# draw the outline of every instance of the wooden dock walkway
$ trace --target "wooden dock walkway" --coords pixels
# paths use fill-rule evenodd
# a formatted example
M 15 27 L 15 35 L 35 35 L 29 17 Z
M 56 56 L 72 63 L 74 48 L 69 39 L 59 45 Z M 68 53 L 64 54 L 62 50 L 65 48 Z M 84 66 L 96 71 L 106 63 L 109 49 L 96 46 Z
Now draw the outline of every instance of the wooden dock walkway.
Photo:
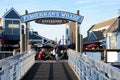
M 78 79 L 68 64 L 67 61 L 57 61 L 59 62 L 53 61 L 47 61 L 43 62 L 37 61 L 36 62 L 33 66 L 28 72 L 22 79 L 23 80 L 78 80 Z

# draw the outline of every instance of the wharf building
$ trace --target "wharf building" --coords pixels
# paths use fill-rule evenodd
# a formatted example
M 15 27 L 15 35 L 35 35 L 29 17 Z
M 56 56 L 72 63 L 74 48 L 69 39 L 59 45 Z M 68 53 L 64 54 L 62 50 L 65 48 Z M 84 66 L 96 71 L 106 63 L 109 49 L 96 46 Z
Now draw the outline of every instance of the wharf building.
M 83 40 L 84 49 L 95 49 L 93 48 L 97 49 L 95 48 L 100 49 L 120 49 L 120 41 L 119 43 L 120 39 L 120 17 L 115 17 L 117 18 L 110 19 L 93 25 L 92 26 L 87 32 L 87 38 L 86 36 Z
M 21 32 L 23 33 L 24 31 L 23 26 L 21 22 L 20 16 L 22 16 L 13 8 L 12 8 L 7 11 L 6 12 L 0 19 L 0 51 L 13 51 L 15 49 L 19 49 L 20 47 L 20 36 Z M 40 35 L 35 31 L 30 31 L 29 29 L 29 40 L 33 40 L 37 45 L 40 45 L 45 43 L 51 39 L 48 39 Z
M 116 18 L 111 19 L 98 23 L 95 24 L 90 27 L 87 32 L 87 37 L 85 37 L 82 39 L 83 49 L 120 49 L 120 41 L 119 43 L 120 39 L 120 17 L 116 17 Z M 75 34 L 76 32 L 75 22 L 69 22 L 68 27 L 66 29 L 66 35 L 70 42 L 70 44 L 75 44 L 76 38 Z

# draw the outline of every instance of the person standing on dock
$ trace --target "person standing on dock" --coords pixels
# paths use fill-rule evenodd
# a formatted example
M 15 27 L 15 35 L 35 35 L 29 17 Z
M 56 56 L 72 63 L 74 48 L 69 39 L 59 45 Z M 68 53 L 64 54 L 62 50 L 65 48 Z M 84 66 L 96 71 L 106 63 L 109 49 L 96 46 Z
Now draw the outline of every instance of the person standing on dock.
M 44 49 L 43 49 L 39 52 L 38 57 L 38 59 L 43 60 L 45 60 Z
M 60 47 L 56 46 L 55 51 L 55 57 L 58 62 L 59 59 L 59 48 Z

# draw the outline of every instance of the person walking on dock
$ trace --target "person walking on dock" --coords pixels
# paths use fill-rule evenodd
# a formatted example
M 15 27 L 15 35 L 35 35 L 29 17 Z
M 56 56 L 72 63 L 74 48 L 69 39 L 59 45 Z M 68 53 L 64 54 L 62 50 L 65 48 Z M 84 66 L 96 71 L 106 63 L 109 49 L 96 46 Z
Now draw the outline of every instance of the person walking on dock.
M 59 48 L 60 47 L 56 46 L 55 51 L 55 57 L 58 62 L 59 59 Z
M 38 57 L 38 59 L 46 61 L 45 60 L 44 49 L 43 49 L 39 52 Z

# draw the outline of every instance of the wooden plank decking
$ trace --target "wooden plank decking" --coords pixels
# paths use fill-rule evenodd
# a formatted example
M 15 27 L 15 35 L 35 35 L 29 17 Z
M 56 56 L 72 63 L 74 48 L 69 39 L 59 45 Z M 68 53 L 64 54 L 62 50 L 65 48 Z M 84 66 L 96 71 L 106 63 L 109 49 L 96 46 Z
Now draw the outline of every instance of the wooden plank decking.
M 59 62 L 53 61 L 49 61 L 43 62 L 37 61 L 33 66 L 28 72 L 22 79 L 23 80 L 78 80 L 78 79 L 68 64 L 67 61 L 57 61 Z

